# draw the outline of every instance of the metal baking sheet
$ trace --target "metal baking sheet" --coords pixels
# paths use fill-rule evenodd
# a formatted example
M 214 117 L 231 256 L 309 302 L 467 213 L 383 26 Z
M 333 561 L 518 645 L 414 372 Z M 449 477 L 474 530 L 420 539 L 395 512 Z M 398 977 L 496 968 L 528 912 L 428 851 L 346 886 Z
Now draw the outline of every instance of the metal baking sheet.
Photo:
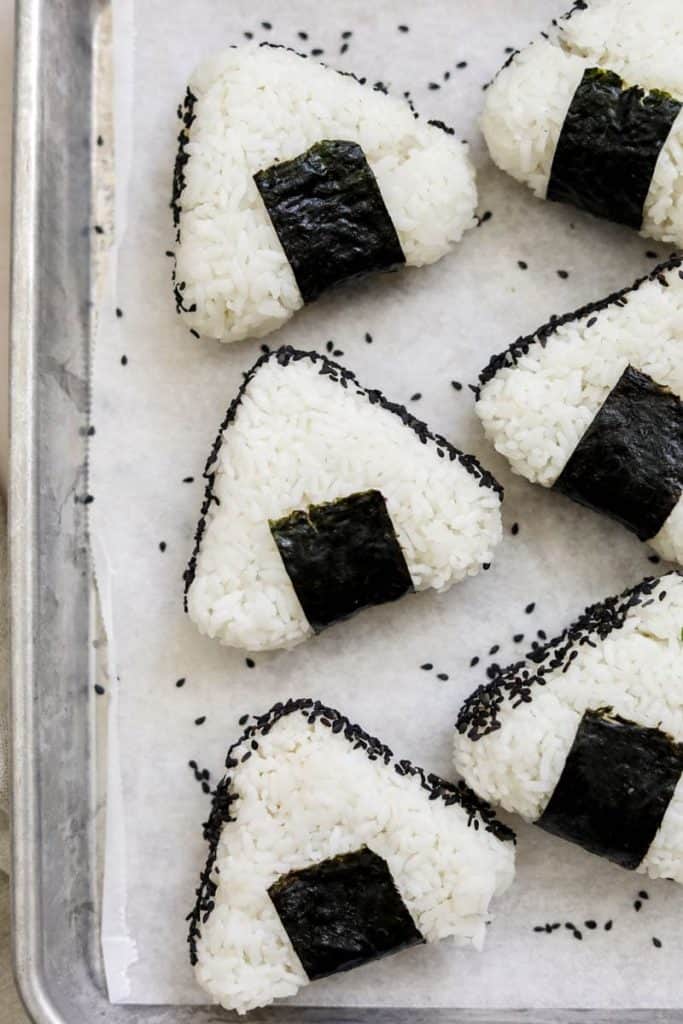
M 107 1000 L 99 945 L 99 847 L 105 809 L 98 778 L 98 712 L 93 687 L 102 668 L 99 625 L 88 551 L 87 446 L 92 309 L 98 251 L 91 202 L 100 185 L 101 162 L 96 161 L 96 99 L 101 88 L 108 5 L 102 0 L 18 0 L 18 34 L 12 340 L 12 444 L 10 504 L 12 629 L 13 817 L 13 885 L 16 971 L 21 993 L 34 1020 L 53 1024 L 138 1021 L 159 1024 L 203 1023 L 232 1019 L 215 1008 L 111 1006 Z M 427 1024 L 541 1022 L 683 1022 L 683 1011 L 464 1010 L 338 1010 L 280 1006 L 250 1014 L 249 1020 L 314 1024 L 331 1021 Z

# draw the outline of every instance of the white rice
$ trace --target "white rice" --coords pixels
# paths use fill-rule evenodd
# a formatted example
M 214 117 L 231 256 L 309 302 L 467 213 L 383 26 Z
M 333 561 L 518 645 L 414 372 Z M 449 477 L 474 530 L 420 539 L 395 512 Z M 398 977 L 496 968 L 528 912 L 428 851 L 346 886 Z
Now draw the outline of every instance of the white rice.
M 313 634 L 273 540 L 268 521 L 307 507 L 371 488 L 382 492 L 415 589 L 444 591 L 491 560 L 493 549 L 501 538 L 500 495 L 457 459 L 451 460 L 441 441 L 427 438 L 425 444 L 398 416 L 370 400 L 357 382 L 345 388 L 320 372 L 327 363 L 308 357 L 281 365 L 277 352 L 261 365 L 245 389 L 234 420 L 223 435 L 215 466 L 214 494 L 220 503 L 210 502 L 193 581 L 188 594 L 188 612 L 201 631 L 227 645 L 257 651 L 293 646 Z
M 481 123 L 491 157 L 500 168 L 531 189 L 538 198 L 546 198 L 555 151 L 570 104 L 586 68 L 597 66 L 620 73 L 626 81 L 646 89 L 661 88 L 683 100 L 683 7 L 675 0 L 663 0 L 643 6 L 640 0 L 606 0 L 595 13 L 595 21 L 586 25 L 582 20 L 594 11 L 576 13 L 564 26 L 558 40 L 539 40 L 514 57 L 489 87 Z M 683 246 L 683 111 L 679 114 L 659 155 L 643 210 L 642 235 Z M 666 56 L 670 25 L 674 39 L 671 60 Z M 649 26 L 640 49 L 642 22 Z M 621 18 L 628 14 L 623 33 Z M 619 26 L 612 31 L 613 20 Z M 663 59 L 666 73 L 661 72 Z
M 266 890 L 287 871 L 306 868 L 328 858 L 358 850 L 364 844 L 386 861 L 396 886 L 419 931 L 429 943 L 451 936 L 459 946 L 483 947 L 490 901 L 510 885 L 514 874 L 514 846 L 481 826 L 468 825 L 469 813 L 457 801 L 448 805 L 441 799 L 432 799 L 417 775 L 399 775 L 389 758 L 372 760 L 343 735 L 318 721 L 311 725 L 305 714 L 297 710 L 279 719 L 266 735 L 257 735 L 258 750 L 252 751 L 249 739 L 231 753 L 237 763 L 229 790 L 238 798 L 230 807 L 234 821 L 223 827 L 211 876 L 217 887 L 209 920 L 199 925 L 197 980 L 217 1002 L 240 1013 L 295 993 L 309 981 Z M 242 763 L 244 750 L 251 751 L 250 759 Z
M 661 577 L 652 592 L 653 603 L 645 604 L 648 599 L 630 609 L 621 628 L 617 628 L 603 640 L 593 633 L 592 645 L 572 644 L 557 670 L 544 675 L 544 686 L 531 685 L 532 701 L 513 708 L 514 700 L 506 697 L 498 708 L 499 729 L 472 741 L 467 734 L 456 733 L 454 753 L 456 769 L 480 796 L 532 822 L 540 819 L 556 787 L 585 710 L 612 707 L 615 714 L 644 727 L 660 728 L 678 741 L 683 741 L 683 687 L 681 683 L 683 603 L 683 577 L 676 572 Z M 679 782 L 659 830 L 638 870 L 654 878 L 669 877 L 683 884 L 683 782 Z M 537 665 L 529 660 L 525 666 L 532 676 L 537 670 Z M 576 656 L 566 669 L 570 653 Z
M 588 307 L 587 311 L 559 327 L 542 343 L 537 338 L 542 329 L 530 338 L 527 354 L 520 354 L 516 364 L 502 367 L 482 387 L 476 408 L 487 436 L 498 452 L 507 458 L 513 471 L 540 485 L 552 488 L 592 420 L 629 363 L 683 398 L 683 284 L 680 261 L 674 261 L 667 270 L 655 271 L 651 278 L 624 294 L 625 306 L 612 302 L 602 308 Z M 683 503 L 681 499 L 658 535 L 648 542 L 660 555 L 683 564 Z
M 322 139 L 337 139 L 359 143 L 374 173 L 409 265 L 420 266 L 438 261 L 475 221 L 476 191 L 474 175 L 464 144 L 416 117 L 405 103 L 360 85 L 357 81 L 284 49 L 251 45 L 228 50 L 202 65 L 191 79 L 190 90 L 196 98 L 186 151 L 190 158 L 184 169 L 185 183 L 180 199 L 180 236 L 176 251 L 176 280 L 183 285 L 183 319 L 193 331 L 226 342 L 263 335 L 281 327 L 304 302 L 291 268 L 253 179 L 255 173 L 302 154 Z

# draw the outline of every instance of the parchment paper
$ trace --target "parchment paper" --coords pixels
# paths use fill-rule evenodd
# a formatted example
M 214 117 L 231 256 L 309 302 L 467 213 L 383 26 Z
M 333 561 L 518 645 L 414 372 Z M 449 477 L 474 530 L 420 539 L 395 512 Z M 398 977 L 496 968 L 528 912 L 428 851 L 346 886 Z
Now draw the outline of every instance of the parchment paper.
M 484 678 L 487 664 L 512 660 L 543 628 L 551 636 L 590 602 L 634 583 L 649 571 L 648 550 L 621 528 L 513 476 L 484 440 L 467 387 L 491 354 L 547 319 L 627 283 L 652 266 L 655 244 L 564 207 L 542 203 L 490 166 L 477 125 L 485 84 L 505 58 L 505 48 L 524 45 L 568 0 L 341 1 L 209 0 L 116 0 L 117 241 L 95 357 L 92 468 L 96 564 L 111 646 L 112 753 L 103 942 L 111 1000 L 142 1003 L 203 1002 L 185 955 L 185 921 L 205 852 L 199 829 L 210 804 L 187 764 L 193 758 L 217 780 L 227 746 L 239 732 L 237 719 L 290 695 L 318 695 L 379 735 L 399 753 L 449 777 L 453 722 L 460 702 Z M 200 636 L 183 613 L 181 578 L 201 502 L 201 471 L 219 422 L 245 371 L 260 354 L 260 341 L 224 346 L 194 340 L 176 318 L 170 288 L 172 229 L 168 206 L 177 129 L 175 109 L 194 64 L 249 31 L 257 38 L 324 50 L 324 60 L 410 92 L 425 116 L 446 119 L 471 143 L 479 174 L 480 211 L 493 213 L 450 257 L 430 268 L 369 281 L 316 302 L 267 342 L 322 349 L 329 338 L 363 382 L 402 402 L 465 450 L 475 452 L 505 485 L 505 539 L 491 570 L 443 595 L 423 594 L 361 615 L 291 652 L 255 657 L 255 663 Z M 650 883 L 535 830 L 519 826 L 518 882 L 498 905 L 484 954 L 455 950 L 448 942 L 418 949 L 308 987 L 297 997 L 300 1004 L 483 1007 L 675 1006 L 683 1002 L 680 982 L 682 889 L 669 882 Z M 550 935 L 532 930 L 548 921 L 563 924 Z M 582 930 L 580 942 L 563 926 L 568 920 Z M 639 890 L 648 891 L 639 913 L 633 906 Z M 339 54 L 345 31 L 351 31 L 348 52 Z

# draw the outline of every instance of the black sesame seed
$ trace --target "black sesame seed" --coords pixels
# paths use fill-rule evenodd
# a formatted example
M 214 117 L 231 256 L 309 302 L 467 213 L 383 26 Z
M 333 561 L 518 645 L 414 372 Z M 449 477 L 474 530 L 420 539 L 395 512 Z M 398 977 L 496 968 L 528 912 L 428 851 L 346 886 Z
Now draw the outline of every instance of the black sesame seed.
M 314 56 L 320 56 L 324 54 L 324 50 L 321 48 L 313 48 L 311 51 L 311 55 Z
M 299 38 L 303 40 L 307 40 L 309 37 L 308 38 L 308 33 L 304 31 L 300 31 L 297 33 Z
M 500 649 L 500 645 L 496 644 L 490 648 L 489 652 L 489 656 L 492 656 L 496 654 Z
M 206 716 L 200 716 L 194 720 L 194 724 L 198 726 L 204 724 L 206 720 Z
M 102 146 L 104 142 L 102 135 L 98 135 L 96 140 L 98 146 Z
M 544 926 L 534 926 L 533 931 L 536 932 L 544 932 L 546 931 L 546 927 Z
M 417 392 L 418 393 L 414 393 L 411 397 L 411 401 L 415 401 L 420 400 L 422 396 L 421 393 Z
M 608 920 L 605 924 L 604 926 L 604 930 L 606 931 L 610 931 L 612 929 L 613 925 L 613 924 L 612 920 Z
M 425 671 L 431 671 L 433 668 L 433 664 L 429 662 L 428 662 L 421 665 L 420 668 Z
M 644 900 L 648 900 L 649 899 L 649 895 L 647 891 L 643 890 L 642 890 L 638 892 L 638 896 L 642 899 Z
M 485 223 L 491 219 L 493 215 L 491 210 L 486 210 L 481 216 L 479 222 L 481 224 Z
M 656 948 L 662 948 L 662 943 L 660 939 L 656 937 L 653 937 L 652 940 L 653 946 Z
M 569 276 L 569 272 L 565 270 L 561 269 L 559 269 L 558 271 L 557 269 L 557 274 L 561 279 L 566 280 Z
M 191 769 L 196 770 L 198 767 L 197 761 L 193 760 L 188 761 L 188 765 Z
M 647 560 L 653 564 L 658 564 L 662 561 L 661 560 L 660 556 L 656 555 L 650 555 Z
M 247 713 L 239 718 L 239 725 L 243 726 L 247 723 L 249 716 Z
M 211 791 L 210 785 L 205 781 L 204 780 L 201 784 L 202 789 L 205 794 L 209 794 Z
M 409 27 L 406 25 L 402 24 L 398 26 L 398 30 L 403 33 L 405 33 L 409 32 Z
M 261 25 L 263 29 L 268 31 L 272 29 L 272 24 L 268 21 L 263 21 L 262 20 Z
M 597 928 L 597 923 L 595 920 L 591 919 L 584 922 L 585 927 L 591 930 L 593 930 Z
M 194 482 L 194 478 L 193 476 L 190 476 L 183 478 L 182 482 L 185 484 L 190 484 Z
M 451 386 L 457 391 L 461 391 L 462 389 L 462 384 L 458 381 L 451 381 Z
M 434 82 L 430 82 L 428 85 L 428 88 L 433 91 L 436 90 L 440 89 L 440 85 L 439 84 Z
M 167 547 L 167 543 L 164 541 L 160 541 L 158 547 L 159 545 L 159 549 L 162 553 L 165 551 Z
M 511 535 L 516 536 L 519 532 L 519 524 L 516 522 L 512 524 L 511 531 Z
M 368 332 L 366 332 L 365 337 L 365 342 L 369 344 L 373 342 L 373 338 L 371 334 Z
M 333 354 L 336 357 L 340 357 L 344 355 L 344 354 L 343 350 L 339 349 L 334 349 Z
M 442 681 L 447 681 L 449 678 L 448 674 L 442 672 L 437 674 L 437 678 Z
M 166 250 L 165 253 L 166 256 L 170 258 L 173 258 L 175 254 L 174 253 L 174 252 L 170 250 Z
M 528 266 L 527 262 L 522 260 L 518 260 L 517 263 L 519 269 L 523 270 L 527 270 Z
M 524 639 L 524 634 L 519 633 L 521 634 L 515 634 L 513 638 L 514 643 L 519 643 L 523 641 Z
M 461 69 L 463 69 L 467 67 L 467 61 L 462 60 L 464 61 L 461 61 L 456 64 L 456 68 Z
M 641 910 L 642 904 L 641 900 L 635 900 L 633 904 L 634 910 L 637 912 Z
M 349 47 L 348 43 L 344 42 L 341 46 L 340 49 L 340 55 L 344 54 L 348 51 Z
M 253 39 L 253 32 L 249 31 L 245 31 L 244 34 L 245 38 L 249 39 Z
M 547 639 L 547 635 L 545 631 L 541 629 L 537 631 L 537 635 L 539 639 L 543 640 Z
M 180 688 L 184 685 L 186 681 L 186 677 L 183 677 L 178 679 L 175 683 L 176 687 Z
M 348 30 L 341 32 L 341 35 L 342 39 L 346 40 L 352 37 L 353 33 L 352 31 Z
M 525 607 L 525 612 L 526 614 L 530 614 L 534 611 L 536 606 L 534 601 Z
M 120 361 L 123 366 L 127 365 L 128 361 L 128 359 L 126 355 L 122 355 Z
M 123 312 L 121 308 L 117 307 L 115 313 L 116 311 L 116 317 L 118 318 L 122 318 L 123 316 Z
M 657 259 L 658 255 L 656 251 L 650 250 L 645 251 L 645 256 L 650 259 Z
M 103 686 L 99 684 L 95 684 L 94 687 L 95 692 L 99 695 L 103 695 L 105 692 L 105 690 Z
M 491 562 L 487 562 L 482 564 L 482 571 L 486 571 L 490 570 L 491 566 Z
M 247 667 L 251 669 L 255 667 L 255 661 L 250 657 L 246 657 L 245 659 L 245 663 Z
M 474 667 L 479 663 L 480 659 L 478 656 L 474 656 L 471 660 L 470 663 L 470 667 Z
M 573 931 L 573 937 L 578 940 L 582 940 L 583 937 L 581 932 L 578 928 Z
M 104 234 L 104 228 L 99 225 L 94 225 L 94 230 L 96 234 L 100 235 Z

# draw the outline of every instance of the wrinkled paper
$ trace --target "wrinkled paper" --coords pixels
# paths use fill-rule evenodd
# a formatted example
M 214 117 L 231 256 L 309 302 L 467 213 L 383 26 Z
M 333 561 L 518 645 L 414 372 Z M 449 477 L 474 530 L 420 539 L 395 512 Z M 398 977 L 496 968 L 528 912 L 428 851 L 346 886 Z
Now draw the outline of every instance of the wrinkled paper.
M 449 777 L 452 724 L 464 695 L 485 679 L 487 665 L 517 658 L 543 628 L 550 637 L 594 600 L 634 584 L 649 571 L 648 550 L 620 527 L 512 475 L 484 439 L 468 388 L 491 354 L 548 319 L 628 283 L 654 265 L 646 251 L 664 248 L 566 207 L 542 203 L 491 165 L 477 123 L 484 97 L 482 87 L 502 63 L 508 47 L 524 46 L 568 0 L 432 0 L 428 3 L 296 0 L 117 1 L 115 5 L 117 233 L 94 358 L 92 481 L 96 569 L 110 643 L 110 792 L 102 938 L 111 1000 L 120 1003 L 205 1003 L 188 963 L 185 922 L 205 853 L 200 831 L 210 803 L 187 764 L 192 758 L 217 781 L 227 747 L 241 731 L 237 719 L 289 696 L 318 696 L 382 738 L 400 755 Z M 436 266 L 368 280 L 328 296 L 303 311 L 267 342 L 323 351 L 329 339 L 366 386 L 379 387 L 466 451 L 474 452 L 505 486 L 505 537 L 491 569 L 439 596 L 429 592 L 366 612 L 290 652 L 256 656 L 250 669 L 244 654 L 201 637 L 182 610 L 182 572 L 189 556 L 203 489 L 201 471 L 227 405 L 261 349 L 258 340 L 226 346 L 192 338 L 175 314 L 170 282 L 173 235 L 169 204 L 177 131 L 176 108 L 193 67 L 218 48 L 242 41 L 244 34 L 323 53 L 322 60 L 410 94 L 425 117 L 444 119 L 469 141 L 478 172 L 480 212 L 492 215 Z M 296 998 L 299 1005 L 451 1007 L 660 1007 L 681 1005 L 682 889 L 621 870 L 530 827 L 519 828 L 517 883 L 496 905 L 484 953 L 455 949 L 449 942 L 422 947 L 307 987 Z M 533 930 L 546 922 L 563 924 L 550 935 Z M 650 895 L 637 913 L 632 904 L 642 888 Z M 569 920 L 583 932 L 579 942 L 564 925 Z

